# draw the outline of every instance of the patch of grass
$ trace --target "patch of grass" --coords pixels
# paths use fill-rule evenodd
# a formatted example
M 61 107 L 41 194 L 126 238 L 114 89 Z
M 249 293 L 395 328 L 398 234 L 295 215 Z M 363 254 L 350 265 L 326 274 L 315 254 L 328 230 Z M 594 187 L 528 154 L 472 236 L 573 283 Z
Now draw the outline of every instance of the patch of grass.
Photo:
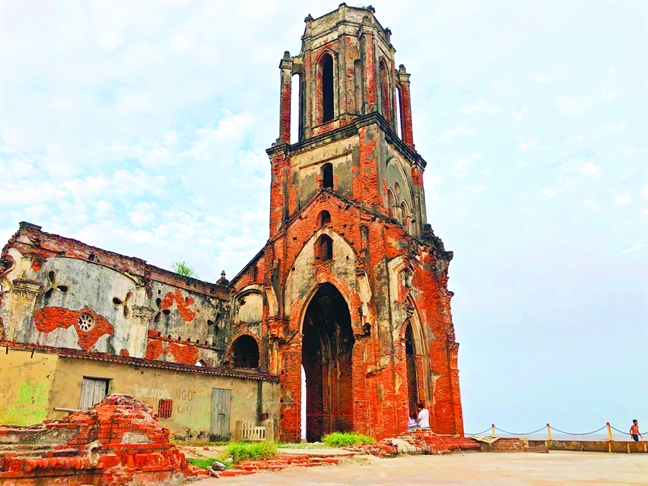
M 278 451 L 277 444 L 273 442 L 258 442 L 254 443 L 244 442 L 235 442 L 229 444 L 224 452 L 223 457 L 231 457 L 234 463 L 238 463 L 245 460 L 262 460 L 275 459 L 278 455 Z
M 193 458 L 187 458 L 187 462 L 191 465 L 199 467 L 203 469 L 209 469 L 214 462 L 216 460 L 212 459 L 205 459 L 199 458 L 201 459 Z
M 325 436 L 322 440 L 328 447 L 339 447 L 354 446 L 364 444 L 372 444 L 376 441 L 371 437 L 357 433 L 344 433 L 336 432 Z
M 323 443 L 311 443 L 303 442 L 301 443 L 281 443 L 277 446 L 281 448 L 298 449 L 318 449 L 330 447 Z

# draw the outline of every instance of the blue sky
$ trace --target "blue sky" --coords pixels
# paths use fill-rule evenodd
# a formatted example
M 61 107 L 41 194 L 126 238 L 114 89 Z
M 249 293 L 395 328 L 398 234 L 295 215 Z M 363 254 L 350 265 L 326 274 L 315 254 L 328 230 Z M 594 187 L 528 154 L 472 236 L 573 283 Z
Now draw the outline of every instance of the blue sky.
M 457 332 L 466 430 L 477 433 L 493 422 L 507 430 L 530 431 L 548 422 L 566 431 L 591 431 L 608 421 L 625 431 L 633 417 L 648 427 L 647 248 L 647 173 L 646 2 L 373 2 L 379 22 L 392 29 L 397 58 L 411 73 L 415 147 L 428 162 L 425 178 L 429 222 L 456 256 L 450 268 L 454 320 Z M 2 3 L 1 210 L 0 239 L 6 241 L 22 221 L 166 268 L 179 259 L 187 260 L 205 280 L 215 281 L 223 268 L 231 278 L 262 246 L 268 237 L 269 163 L 264 151 L 278 136 L 279 61 L 285 49 L 298 53 L 306 15 L 320 16 L 336 8 L 339 2 L 158 3 L 154 2 Z

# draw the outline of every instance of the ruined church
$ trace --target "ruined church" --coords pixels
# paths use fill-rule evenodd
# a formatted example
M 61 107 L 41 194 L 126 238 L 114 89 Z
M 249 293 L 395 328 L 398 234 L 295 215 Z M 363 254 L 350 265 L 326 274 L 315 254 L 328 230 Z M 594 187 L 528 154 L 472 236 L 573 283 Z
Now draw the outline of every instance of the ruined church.
M 24 425 L 63 417 L 70 411 L 88 408 L 110 393 L 129 393 L 154 408 L 161 422 L 179 441 L 229 439 L 239 420 L 270 425 L 274 438 L 284 441 L 316 441 L 332 431 L 357 431 L 380 439 L 406 431 L 408 416 L 421 401 L 429 410 L 432 432 L 464 435 L 457 360 L 458 349 L 451 314 L 452 292 L 448 290 L 448 268 L 453 255 L 427 224 L 423 174 L 427 164 L 414 147 L 409 74 L 402 64 L 396 68 L 390 30 L 381 26 L 372 7 L 359 8 L 344 5 L 320 18 L 306 17 L 301 50 L 295 57 L 286 52 L 280 62 L 279 137 L 267 151 L 271 167 L 269 241 L 235 277 L 208 283 L 158 268 L 141 259 L 124 256 L 41 230 L 39 226 L 24 222 L 2 250 L 0 264 L 0 423 Z M 298 76 L 299 112 L 291 113 L 293 77 Z M 298 125 L 298 140 L 291 140 L 291 124 Z

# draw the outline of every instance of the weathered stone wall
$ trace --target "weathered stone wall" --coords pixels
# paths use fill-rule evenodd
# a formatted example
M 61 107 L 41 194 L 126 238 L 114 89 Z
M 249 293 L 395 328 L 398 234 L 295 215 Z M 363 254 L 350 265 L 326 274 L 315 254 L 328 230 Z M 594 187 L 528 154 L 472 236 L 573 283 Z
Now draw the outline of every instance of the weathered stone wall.
M 229 328 L 229 292 L 227 288 L 185 277 L 153 267 L 138 259 L 126 257 L 92 247 L 77 241 L 42 232 L 38 226 L 22 223 L 19 230 L 4 248 L 2 255 L 0 322 L 5 340 L 49 346 L 184 363 L 194 365 L 201 359 L 204 365 L 217 366 L 221 364 L 231 332 Z M 177 352 L 189 346 L 191 352 Z M 166 339 L 153 339 L 156 335 Z
M 81 355 L 49 354 L 6 347 L 0 355 L 0 417 L 3 424 L 27 425 L 46 419 L 63 419 L 67 414 L 54 408 L 79 409 L 83 378 L 88 377 L 108 380 L 108 393 L 122 393 L 134 396 L 159 413 L 160 400 L 171 400 L 171 417 L 158 419 L 180 441 L 209 441 L 212 416 L 212 392 L 214 388 L 232 390 L 230 433 L 234 432 L 236 420 L 258 421 L 260 413 L 265 413 L 272 418 L 278 417 L 279 385 L 269 377 L 262 378 L 230 372 L 231 376 L 208 369 L 196 371 L 187 366 L 182 369 L 165 369 L 163 363 L 155 367 L 144 361 L 137 362 L 130 358 L 117 358 L 122 362 L 117 362 L 109 356 L 96 353 L 90 360 Z

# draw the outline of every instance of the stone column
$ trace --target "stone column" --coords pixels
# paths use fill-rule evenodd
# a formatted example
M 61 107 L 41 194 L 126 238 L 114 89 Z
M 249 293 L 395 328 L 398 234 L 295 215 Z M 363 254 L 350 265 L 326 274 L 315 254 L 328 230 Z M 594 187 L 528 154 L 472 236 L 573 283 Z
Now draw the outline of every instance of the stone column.
M 413 141 L 412 120 L 411 106 L 410 85 L 410 74 L 406 72 L 405 66 L 401 64 L 399 67 L 398 78 L 399 83 L 400 103 L 401 135 L 401 140 L 413 150 L 415 150 Z
M 129 336 L 128 349 L 129 357 L 145 358 L 148 341 L 148 332 L 153 318 L 155 314 L 155 310 L 151 308 L 142 306 L 133 306 L 133 324 L 130 330 Z
M 5 339 L 9 341 L 27 342 L 32 330 L 33 316 L 36 299 L 43 286 L 36 281 L 23 278 L 19 278 L 12 281 L 13 287 L 8 296 L 10 299 L 8 303 L 8 318 L 4 321 L 5 331 Z
M 290 143 L 291 127 L 291 100 L 292 76 L 293 62 L 288 51 L 285 51 L 283 58 L 280 63 L 281 76 L 280 81 L 280 127 L 278 143 Z

